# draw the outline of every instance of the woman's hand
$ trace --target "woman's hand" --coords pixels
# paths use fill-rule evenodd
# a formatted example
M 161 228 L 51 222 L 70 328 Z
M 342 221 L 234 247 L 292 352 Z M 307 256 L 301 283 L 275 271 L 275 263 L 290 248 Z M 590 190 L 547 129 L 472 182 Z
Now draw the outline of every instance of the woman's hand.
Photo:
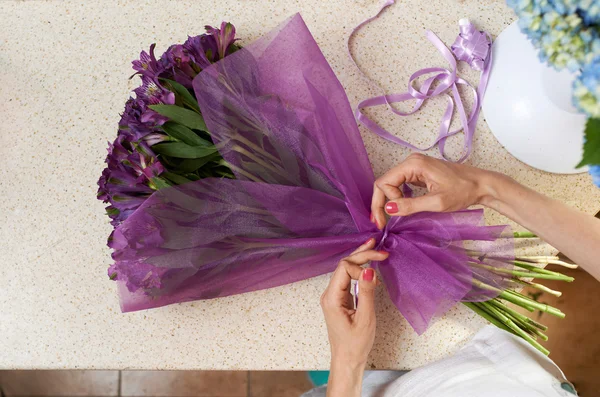
M 331 349 L 331 370 L 327 393 L 328 396 L 360 396 L 362 378 L 368 355 L 374 343 L 376 326 L 374 292 L 378 283 L 376 274 L 372 268 L 361 269 L 361 265 L 371 261 L 381 261 L 387 258 L 389 254 L 385 252 L 373 250 L 375 243 L 374 238 L 366 242 L 348 257 L 342 260 L 335 271 L 327 288 L 321 297 L 321 305 L 325 317 Z M 359 281 L 359 303 L 355 311 L 350 289 L 352 278 Z
M 495 210 L 528 229 L 556 248 L 600 281 L 600 220 L 591 215 L 585 214 L 558 201 L 544 196 L 499 173 L 439 160 L 419 154 L 412 154 L 403 162 L 389 171 L 375 182 L 372 205 L 372 221 L 382 230 L 386 223 L 386 213 L 392 216 L 402 216 L 424 211 L 437 212 L 461 210 L 475 204 L 480 204 Z M 428 193 L 424 196 L 412 198 L 404 198 L 399 188 L 404 182 L 428 188 Z
M 382 230 L 386 223 L 386 213 L 392 216 L 404 216 L 423 211 L 440 212 L 460 210 L 479 203 L 487 193 L 486 186 L 482 182 L 490 172 L 465 165 L 452 163 L 433 158 L 420 154 L 411 154 L 407 159 L 375 181 L 372 203 L 372 221 Z M 403 198 L 400 188 L 403 183 L 408 183 L 427 188 L 429 192 L 424 196 L 412 198 Z

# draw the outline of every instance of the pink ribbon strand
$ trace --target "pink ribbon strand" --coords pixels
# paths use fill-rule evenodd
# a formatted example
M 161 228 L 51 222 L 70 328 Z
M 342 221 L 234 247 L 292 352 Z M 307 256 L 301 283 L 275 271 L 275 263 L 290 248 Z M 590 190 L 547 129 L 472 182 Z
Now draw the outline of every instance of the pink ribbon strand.
M 426 151 L 437 145 L 443 158 L 450 161 L 445 152 L 445 145 L 448 138 L 463 131 L 464 137 L 463 154 L 457 162 L 464 162 L 471 153 L 474 134 L 491 68 L 491 36 L 486 32 L 477 30 L 466 18 L 459 22 L 460 32 L 450 51 L 442 41 L 431 31 L 426 31 L 426 36 L 448 62 L 451 68 L 432 67 L 419 70 L 411 75 L 409 79 L 407 93 L 386 94 L 369 98 L 360 102 L 354 112 L 357 120 L 378 136 L 413 150 Z M 392 134 L 363 113 L 362 109 L 383 105 L 387 106 L 388 110 L 399 116 L 408 116 L 417 113 L 426 100 L 441 95 L 447 97 L 447 105 L 441 120 L 437 138 L 430 146 L 422 148 L 416 146 Z M 364 77 L 380 91 L 384 90 L 375 84 L 359 67 L 350 49 L 350 39 L 362 27 L 378 17 L 387 7 L 395 3 L 395 0 L 386 0 L 376 14 L 362 22 L 352 30 L 347 42 L 349 56 Z M 464 61 L 473 69 L 482 72 L 477 90 L 468 82 L 457 75 L 457 61 Z M 471 89 L 474 99 L 473 106 L 468 116 L 458 89 L 458 85 L 465 85 Z M 417 100 L 411 111 L 405 112 L 396 109 L 390 105 L 410 100 Z M 462 125 L 455 130 L 449 130 L 455 108 Z M 423 76 L 427 77 L 417 90 L 414 83 Z

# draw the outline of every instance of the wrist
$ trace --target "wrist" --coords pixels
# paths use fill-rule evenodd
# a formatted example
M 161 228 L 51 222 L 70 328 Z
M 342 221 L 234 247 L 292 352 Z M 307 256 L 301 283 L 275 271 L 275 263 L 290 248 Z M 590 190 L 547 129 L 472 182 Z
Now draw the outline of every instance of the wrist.
M 356 362 L 358 361 L 346 358 L 340 358 L 333 356 L 331 362 L 331 371 L 340 371 L 341 373 L 354 374 L 360 373 L 361 375 L 364 371 L 366 366 L 366 361 Z
M 493 208 L 497 207 L 496 203 L 501 199 L 501 194 L 504 189 L 502 186 L 507 184 L 510 178 L 498 173 L 491 171 L 487 171 L 481 170 L 481 173 L 478 177 L 477 204 L 479 204 L 489 208 Z
M 366 363 L 353 363 L 347 360 L 332 359 L 330 370 L 330 374 L 327 389 L 327 397 L 336 397 L 341 396 L 348 397 L 361 396 L 362 380 Z

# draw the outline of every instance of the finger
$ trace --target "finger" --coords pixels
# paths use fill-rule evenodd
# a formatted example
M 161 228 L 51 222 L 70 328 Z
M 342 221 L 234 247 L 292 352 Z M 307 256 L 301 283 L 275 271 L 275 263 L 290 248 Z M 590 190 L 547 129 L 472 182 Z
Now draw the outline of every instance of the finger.
M 378 186 L 383 192 L 387 198 L 388 200 L 392 200 L 402 198 L 403 196 L 402 192 L 399 186 L 395 185 L 390 185 L 386 183 L 382 183 Z
M 427 194 L 423 196 L 412 198 L 402 198 L 388 201 L 385 207 L 386 213 L 392 216 L 405 216 L 420 212 L 442 212 L 446 210 L 440 195 L 434 194 Z
M 381 187 L 381 185 L 389 185 L 398 187 L 405 183 L 422 182 L 423 180 L 423 171 L 427 166 L 430 159 L 426 156 L 419 154 L 412 154 L 404 161 L 387 172 L 376 181 L 377 186 Z
M 427 166 L 428 157 L 420 154 L 412 154 L 404 161 L 387 172 L 382 176 L 376 180 L 373 193 L 371 208 L 372 214 L 379 229 L 381 229 L 386 225 L 386 220 L 384 207 L 387 199 L 394 200 L 403 197 L 400 186 L 405 183 L 412 183 L 423 184 L 425 179 L 420 171 Z
M 356 322 L 360 325 L 367 327 L 370 323 L 375 321 L 375 290 L 377 286 L 377 275 L 373 268 L 364 268 L 360 276 L 359 283 L 359 303 L 356 310 Z
M 366 251 L 359 252 L 346 258 L 344 260 L 356 266 L 361 270 L 363 270 L 359 267 L 370 261 L 381 261 L 386 260 L 390 253 L 383 251 L 368 250 Z M 352 279 L 358 279 L 360 275 L 360 271 L 354 278 Z
M 410 184 L 420 187 L 426 188 L 427 186 L 427 184 L 423 181 L 419 180 L 415 180 L 415 181 L 410 182 Z
M 386 260 L 389 255 L 387 252 L 381 251 L 368 250 L 366 251 L 359 252 L 344 259 L 340 262 L 333 275 L 329 285 L 333 291 L 348 291 L 352 279 L 358 280 L 362 271 L 361 265 L 373 260 L 376 261 Z
M 354 251 L 350 254 L 350 256 L 356 254 L 356 253 L 371 249 L 375 246 L 375 242 L 376 242 L 374 238 L 369 238 L 365 243 L 360 246 Z
M 371 207 L 371 222 L 375 223 L 376 227 L 381 230 L 385 227 L 386 222 L 386 218 L 384 210 L 384 206 L 386 201 L 386 197 L 384 192 L 378 187 L 376 182 L 374 186 Z

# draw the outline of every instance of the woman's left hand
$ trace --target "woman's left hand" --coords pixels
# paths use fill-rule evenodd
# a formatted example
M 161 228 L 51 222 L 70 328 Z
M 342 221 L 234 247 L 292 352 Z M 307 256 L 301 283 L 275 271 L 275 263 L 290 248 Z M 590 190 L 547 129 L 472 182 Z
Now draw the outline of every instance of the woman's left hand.
M 390 255 L 386 252 L 373 250 L 375 243 L 375 239 L 370 239 L 349 256 L 341 261 L 335 271 L 327 288 L 321 298 L 321 304 L 327 326 L 332 355 L 331 370 L 327 394 L 329 396 L 359 396 L 362 382 L 362 376 L 367 359 L 374 342 L 376 325 L 374 293 L 375 289 L 378 284 L 376 274 L 372 268 L 361 269 L 361 266 L 370 261 L 382 261 Z M 354 308 L 350 288 L 352 278 L 359 281 L 359 303 L 356 310 Z

